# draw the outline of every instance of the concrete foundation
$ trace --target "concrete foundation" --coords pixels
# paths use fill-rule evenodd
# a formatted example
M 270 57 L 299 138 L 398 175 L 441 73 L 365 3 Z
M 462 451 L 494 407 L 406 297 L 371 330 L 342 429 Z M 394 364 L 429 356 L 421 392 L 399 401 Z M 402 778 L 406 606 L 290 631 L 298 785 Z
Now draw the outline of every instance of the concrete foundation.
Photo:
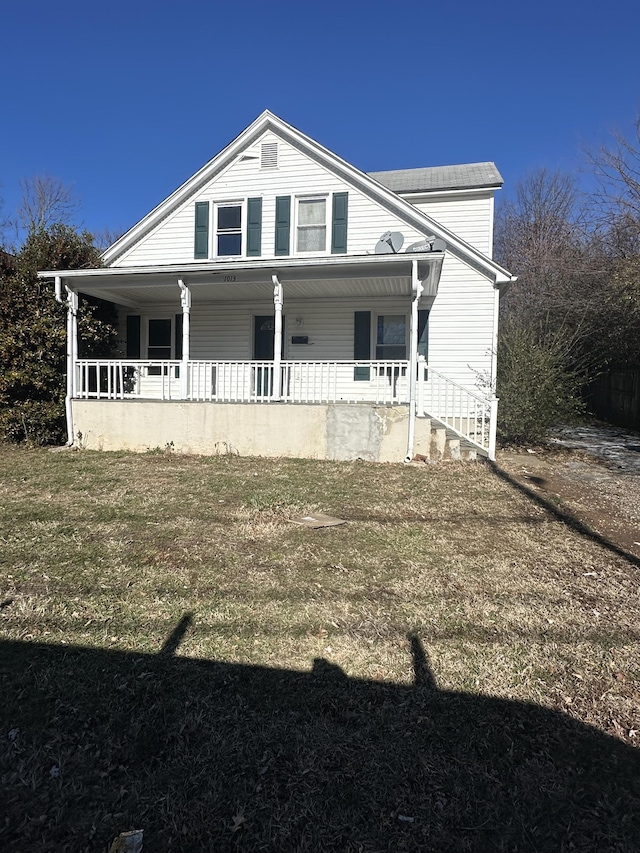
M 150 449 L 169 447 L 176 452 L 207 455 L 231 453 L 246 456 L 258 456 L 348 460 L 361 459 L 378 462 L 402 462 L 407 450 L 409 415 L 407 406 L 391 407 L 368 404 L 247 404 L 133 400 L 122 401 L 74 400 L 72 404 L 76 442 L 87 449 L 146 451 Z M 429 419 L 416 419 L 414 453 L 430 457 L 431 425 Z

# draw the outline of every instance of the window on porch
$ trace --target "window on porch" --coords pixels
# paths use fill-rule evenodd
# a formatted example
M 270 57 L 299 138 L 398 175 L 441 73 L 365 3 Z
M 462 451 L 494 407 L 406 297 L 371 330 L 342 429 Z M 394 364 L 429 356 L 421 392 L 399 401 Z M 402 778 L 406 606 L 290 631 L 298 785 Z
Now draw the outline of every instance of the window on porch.
M 376 360 L 406 360 L 406 351 L 407 323 L 405 315 L 378 315 L 375 354 Z
M 172 322 L 170 318 L 160 318 L 162 319 L 151 318 L 148 322 L 148 335 L 147 358 L 151 361 L 156 361 L 171 360 L 172 356 Z M 161 375 L 161 370 L 160 366 L 150 366 L 148 370 L 148 375 L 152 376 Z

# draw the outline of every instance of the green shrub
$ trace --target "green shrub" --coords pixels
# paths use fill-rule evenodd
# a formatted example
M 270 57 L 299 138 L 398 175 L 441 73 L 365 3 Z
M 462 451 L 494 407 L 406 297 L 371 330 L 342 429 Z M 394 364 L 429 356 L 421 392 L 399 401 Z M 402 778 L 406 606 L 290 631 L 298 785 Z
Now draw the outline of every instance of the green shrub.
M 55 401 L 49 401 L 27 400 L 15 403 L 10 407 L 3 408 L 0 412 L 0 433 L 6 440 L 18 443 L 23 442 L 40 445 L 61 444 L 65 441 L 66 431 L 64 400 Z
M 0 256 L 0 438 L 12 441 L 27 441 L 39 444 L 60 443 L 65 440 L 64 400 L 66 380 L 66 307 L 55 300 L 52 283 L 38 280 L 37 269 L 66 269 L 95 267 L 100 265 L 100 255 L 93 245 L 91 235 L 86 233 L 80 234 L 68 226 L 54 225 L 49 229 L 30 233 L 17 256 Z M 78 344 L 81 357 L 106 357 L 113 351 L 117 338 L 117 315 L 112 305 L 96 299 L 92 300 L 81 297 L 78 314 Z
M 580 372 L 572 366 L 573 338 L 565 329 L 553 330 L 543 325 L 537 327 L 521 322 L 506 321 L 501 331 L 498 348 L 497 394 L 500 399 L 497 430 L 502 443 L 534 443 L 544 440 L 551 426 L 571 421 L 585 410 L 580 394 L 583 378 Z

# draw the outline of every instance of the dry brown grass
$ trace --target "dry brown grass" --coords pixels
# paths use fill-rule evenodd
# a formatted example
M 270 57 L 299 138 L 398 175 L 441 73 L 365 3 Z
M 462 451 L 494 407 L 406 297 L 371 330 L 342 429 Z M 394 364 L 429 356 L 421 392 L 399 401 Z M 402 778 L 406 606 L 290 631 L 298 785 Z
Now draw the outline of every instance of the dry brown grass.
M 7 818 L 0 828 L 2 850 L 101 850 L 116 832 L 142 825 L 152 850 L 636 850 L 639 794 L 629 781 L 639 739 L 639 567 L 570 527 L 479 464 L 415 467 L 281 460 L 80 453 L 59 454 L 0 446 L 0 628 L 2 640 L 2 776 Z M 415 670 L 407 635 L 416 634 L 426 650 L 438 691 L 414 689 Z M 346 518 L 346 526 L 313 531 L 290 523 L 291 516 L 316 510 Z M 186 613 L 193 618 L 172 659 L 156 655 Z M 590 734 L 584 723 L 616 739 Z

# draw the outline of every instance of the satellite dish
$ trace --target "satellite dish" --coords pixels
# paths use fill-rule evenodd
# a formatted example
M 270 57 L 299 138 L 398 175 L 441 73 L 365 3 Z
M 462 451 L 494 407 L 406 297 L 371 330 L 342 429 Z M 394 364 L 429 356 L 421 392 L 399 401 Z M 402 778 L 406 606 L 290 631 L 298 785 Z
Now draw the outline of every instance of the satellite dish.
M 405 253 L 436 252 L 442 252 L 446 250 L 446 244 L 444 240 L 430 236 L 411 244 L 405 249 Z
M 386 231 L 382 234 L 375 247 L 374 254 L 383 254 L 398 253 L 404 242 L 404 237 L 402 233 Z
M 412 244 L 411 244 L 405 249 L 405 253 L 411 253 L 428 252 L 432 251 L 432 246 L 433 238 L 425 238 Z

